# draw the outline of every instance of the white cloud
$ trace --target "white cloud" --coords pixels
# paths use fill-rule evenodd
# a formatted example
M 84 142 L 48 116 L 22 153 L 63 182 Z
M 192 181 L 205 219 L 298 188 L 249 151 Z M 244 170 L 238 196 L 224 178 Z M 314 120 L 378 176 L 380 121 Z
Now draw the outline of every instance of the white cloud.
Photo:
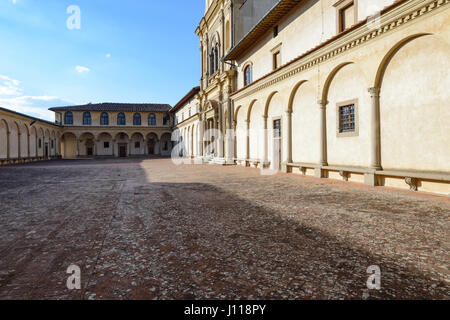
M 72 104 L 71 102 L 65 101 L 55 96 L 41 95 L 43 96 L 31 96 L 23 95 L 23 89 L 19 87 L 20 81 L 12 79 L 4 75 L 0 75 L 0 107 L 23 113 L 49 121 L 54 121 L 54 113 L 48 110 L 48 108 L 58 106 Z
M 6 76 L 2 75 L 0 75 L 0 96 L 3 95 L 10 95 L 8 96 L 18 95 L 22 94 L 22 90 L 18 87 L 20 84 L 19 80 L 12 79 Z
M 106 56 L 106 58 L 109 58 L 107 59 L 111 58 L 111 54 L 109 53 L 107 53 Z
M 12 2 L 14 4 L 18 3 L 17 2 L 17 0 L 10 0 L 10 2 Z
M 76 72 L 80 73 L 80 74 L 84 73 L 88 73 L 90 70 L 89 68 L 82 66 L 76 66 L 75 68 Z

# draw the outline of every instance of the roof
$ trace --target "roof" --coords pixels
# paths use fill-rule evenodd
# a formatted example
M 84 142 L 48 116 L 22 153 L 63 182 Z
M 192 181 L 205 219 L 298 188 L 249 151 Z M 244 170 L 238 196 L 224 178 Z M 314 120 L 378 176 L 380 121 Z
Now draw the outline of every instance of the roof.
M 0 111 L 2 111 L 10 113 L 23 117 L 27 118 L 33 121 L 40 122 L 55 126 L 60 126 L 60 125 L 53 122 L 30 116 L 25 114 L 21 113 L 8 109 L 0 107 Z
M 192 89 L 176 104 L 171 110 L 171 112 L 175 112 L 177 111 L 185 105 L 185 103 L 192 99 L 194 96 L 200 92 L 200 87 L 198 86 Z
M 280 0 L 240 41 L 230 50 L 224 58 L 226 60 L 235 60 L 244 53 L 251 47 L 269 30 L 287 14 L 297 5 L 304 0 Z
M 102 103 L 98 104 L 90 104 L 73 106 L 59 107 L 50 108 L 49 110 L 56 112 L 61 111 L 104 111 L 141 112 L 167 112 L 171 110 L 171 106 L 167 104 L 142 104 L 120 103 Z

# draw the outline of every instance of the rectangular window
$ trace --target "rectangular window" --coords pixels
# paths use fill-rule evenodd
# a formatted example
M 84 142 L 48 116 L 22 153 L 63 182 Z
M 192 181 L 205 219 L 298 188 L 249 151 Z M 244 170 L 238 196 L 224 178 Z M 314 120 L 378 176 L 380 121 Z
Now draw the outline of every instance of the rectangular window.
M 273 68 L 274 70 L 278 69 L 281 65 L 281 55 L 280 51 L 278 51 L 273 54 Z
M 138 141 L 136 142 L 135 143 L 135 149 L 139 149 L 140 147 L 140 142 Z
M 54 147 L 54 141 L 52 138 L 51 143 L 51 149 L 55 148 Z
M 351 132 L 355 132 L 356 127 L 355 120 L 355 106 L 356 105 L 352 104 L 351 105 L 343 106 L 339 107 L 339 132 L 342 133 Z
M 108 142 L 104 142 L 104 149 L 109 149 L 110 145 L 110 143 Z
M 40 138 L 38 141 L 38 147 L 41 148 L 42 148 L 42 141 Z
M 338 21 L 337 22 L 337 28 L 338 33 L 342 32 L 352 27 L 356 23 L 357 17 L 357 7 L 356 0 L 347 0 L 345 1 L 341 1 L 336 4 Z

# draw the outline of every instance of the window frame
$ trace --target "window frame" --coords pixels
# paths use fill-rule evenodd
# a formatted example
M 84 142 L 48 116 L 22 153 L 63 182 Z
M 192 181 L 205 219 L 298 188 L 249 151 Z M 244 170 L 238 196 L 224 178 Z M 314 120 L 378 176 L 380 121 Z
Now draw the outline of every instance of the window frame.
M 69 111 L 67 112 L 65 112 L 64 117 L 64 124 L 67 125 L 73 125 L 73 112 Z M 69 114 L 70 116 L 70 123 L 67 121 Z
M 247 63 L 244 67 L 243 72 L 244 78 L 244 82 L 243 80 L 244 87 L 250 85 L 253 81 L 253 67 L 252 63 Z M 250 71 L 249 78 L 248 80 L 247 70 L 249 70 Z
M 105 126 L 109 125 L 109 114 L 106 112 L 102 112 L 100 118 L 100 125 Z
M 92 125 L 92 117 L 91 112 L 87 111 L 83 113 L 83 124 L 84 126 L 88 126 Z
M 142 124 L 142 117 L 140 113 L 135 113 L 133 116 L 133 125 L 136 126 L 141 126 Z
M 336 33 L 339 34 L 343 32 L 348 29 L 343 29 L 342 20 L 342 16 L 343 10 L 347 9 L 349 6 L 353 4 L 354 8 L 354 20 L 353 25 L 357 24 L 358 20 L 358 0 L 339 0 L 333 5 L 336 9 Z
M 352 99 L 354 100 L 349 100 L 337 103 L 336 106 L 336 129 L 337 137 L 355 137 L 359 136 L 359 108 L 358 99 Z M 342 107 L 352 106 L 350 105 L 354 105 L 354 121 L 355 127 L 353 131 L 342 131 L 341 128 L 341 113 L 340 111 Z
M 117 118 L 117 125 L 120 126 L 126 126 L 126 118 L 125 114 L 121 112 L 122 113 L 118 113 Z M 123 123 L 118 122 L 122 119 L 123 119 Z
M 156 114 L 152 113 L 151 112 L 148 116 L 148 126 L 155 126 L 157 125 Z M 155 121 L 153 121 L 151 123 L 151 119 Z

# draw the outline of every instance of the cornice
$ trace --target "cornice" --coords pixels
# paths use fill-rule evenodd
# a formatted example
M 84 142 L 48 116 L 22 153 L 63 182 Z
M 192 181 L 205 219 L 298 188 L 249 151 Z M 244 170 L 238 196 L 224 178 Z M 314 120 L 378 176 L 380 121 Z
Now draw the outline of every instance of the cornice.
M 349 32 L 327 43 L 319 45 L 317 49 L 313 49 L 301 56 L 289 62 L 277 70 L 262 77 L 251 84 L 231 94 L 231 97 L 236 100 L 244 98 L 284 80 L 290 78 L 299 73 L 307 70 L 319 64 L 336 57 L 354 48 L 367 43 L 406 24 L 435 10 L 450 3 L 450 0 L 435 0 L 431 1 L 421 0 L 405 1 L 393 9 L 381 15 L 381 25 L 378 29 L 368 31 L 366 25 L 368 20 L 359 22 L 355 28 Z

